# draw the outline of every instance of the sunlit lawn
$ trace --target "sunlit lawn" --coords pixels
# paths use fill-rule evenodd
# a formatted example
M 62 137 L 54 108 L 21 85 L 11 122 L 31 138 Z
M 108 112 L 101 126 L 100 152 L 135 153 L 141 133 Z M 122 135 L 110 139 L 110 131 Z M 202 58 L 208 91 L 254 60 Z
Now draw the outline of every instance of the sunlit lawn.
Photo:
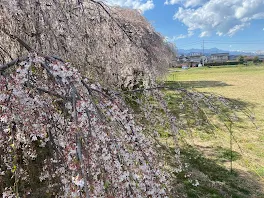
M 249 173 L 254 179 L 260 183 L 260 186 L 263 185 L 262 192 L 264 191 L 264 112 L 264 65 L 252 66 L 242 66 L 235 66 L 215 67 L 191 68 L 187 70 L 177 69 L 170 69 L 169 74 L 166 79 L 169 82 L 175 81 L 178 87 L 189 89 L 193 89 L 202 92 L 208 92 L 222 95 L 228 98 L 238 100 L 245 103 L 248 109 L 251 110 L 255 117 L 255 126 L 252 121 L 241 113 L 240 115 L 243 120 L 237 123 L 231 128 L 236 141 L 233 140 L 233 150 L 240 156 L 236 160 L 234 156 L 233 168 L 243 175 Z M 226 156 L 226 159 L 222 159 L 226 154 L 225 150 L 230 152 L 230 134 L 223 126 L 221 130 L 216 130 L 215 134 L 211 134 L 200 132 L 194 132 L 193 136 L 185 135 L 184 137 L 187 141 L 200 151 L 207 157 L 214 160 L 220 165 L 225 167 L 228 169 L 230 166 L 230 160 Z M 246 177 L 249 183 L 251 182 L 252 178 Z M 213 120 L 212 123 L 218 123 Z M 230 154 L 227 151 L 227 156 Z

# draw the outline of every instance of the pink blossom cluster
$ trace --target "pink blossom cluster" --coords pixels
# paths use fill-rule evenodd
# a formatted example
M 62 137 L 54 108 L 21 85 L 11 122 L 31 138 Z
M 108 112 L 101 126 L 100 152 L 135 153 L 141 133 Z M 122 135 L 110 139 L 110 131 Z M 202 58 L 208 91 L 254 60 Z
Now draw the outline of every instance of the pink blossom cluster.
M 31 54 L 26 60 L 15 65 L 15 69 L 6 71 L 0 76 L 0 167 L 0 177 L 11 177 L 11 184 L 2 184 L 6 190 L 2 193 L 6 197 L 19 196 L 23 197 L 35 191 L 29 186 L 21 188 L 20 183 L 30 183 L 31 175 L 28 167 L 37 160 L 39 165 L 38 179 L 46 188 L 46 193 L 52 193 L 62 197 L 168 197 L 169 176 L 164 169 L 164 164 L 159 159 L 153 146 L 154 142 L 144 135 L 142 126 L 137 124 L 131 111 L 120 96 L 108 93 L 98 84 L 93 84 L 87 79 L 81 77 L 77 70 L 68 63 L 53 57 L 44 57 Z M 48 154 L 41 153 L 48 150 Z

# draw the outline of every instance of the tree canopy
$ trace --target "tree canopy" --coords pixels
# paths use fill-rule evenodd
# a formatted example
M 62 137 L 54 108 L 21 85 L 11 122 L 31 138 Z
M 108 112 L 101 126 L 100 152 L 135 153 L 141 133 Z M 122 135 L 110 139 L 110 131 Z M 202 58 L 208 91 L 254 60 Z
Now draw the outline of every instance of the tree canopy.
M 167 125 L 175 132 L 175 142 L 177 129 L 174 125 L 175 117 L 165 117 L 169 112 L 157 110 L 157 105 L 164 107 L 164 103 L 157 104 L 141 100 L 144 105 L 140 107 L 140 114 L 135 114 L 133 109 L 127 103 L 126 98 L 115 88 L 122 85 L 128 87 L 139 79 L 148 82 L 153 81 L 157 75 L 162 74 L 174 55 L 173 48 L 163 40 L 162 36 L 155 32 L 149 23 L 137 11 L 115 7 L 109 7 L 100 2 L 92 0 L 81 1 L 43 0 L 2 0 L 0 4 L 0 120 L 0 192 L 5 197 L 35 197 L 40 194 L 44 197 L 60 196 L 65 197 L 168 197 L 170 193 L 170 175 L 166 168 L 165 163 L 156 151 L 159 146 L 155 140 L 157 133 L 153 129 L 155 125 L 143 125 L 144 122 L 155 123 L 155 118 Z M 153 89 L 152 100 L 160 99 L 160 93 Z M 163 116 L 151 116 L 153 112 L 158 113 Z M 179 153 L 176 149 L 176 158 Z
M 126 86 L 133 81 L 138 73 L 144 74 L 144 79 L 150 80 L 163 73 L 170 63 L 175 54 L 169 45 L 165 43 L 163 37 L 155 31 L 149 23 L 138 11 L 116 7 L 110 7 L 101 2 L 93 0 L 78 1 L 72 0 L 7 0 L 0 1 L 0 61 L 4 63 L 24 54 L 26 51 L 16 39 L 21 39 L 25 41 L 36 51 L 43 54 L 57 56 L 67 61 L 69 61 L 85 75 L 103 83 L 114 85 L 124 84 Z
M 30 53 L 24 60 L 1 66 L 0 70 L 5 71 L 0 77 L 0 142 L 1 163 L 0 168 L 2 184 L 3 193 L 8 197 L 27 195 L 36 196 L 37 192 L 47 197 L 54 195 L 66 197 L 139 197 L 153 196 L 158 197 L 165 197 L 168 192 L 169 175 L 164 170 L 164 164 L 155 151 L 155 141 L 143 134 L 144 126 L 137 124 L 131 111 L 123 100 L 118 94 L 106 92 L 100 85 L 91 83 L 80 75 L 71 65 L 49 56 L 43 57 Z M 12 74 L 6 73 L 7 68 L 14 66 Z

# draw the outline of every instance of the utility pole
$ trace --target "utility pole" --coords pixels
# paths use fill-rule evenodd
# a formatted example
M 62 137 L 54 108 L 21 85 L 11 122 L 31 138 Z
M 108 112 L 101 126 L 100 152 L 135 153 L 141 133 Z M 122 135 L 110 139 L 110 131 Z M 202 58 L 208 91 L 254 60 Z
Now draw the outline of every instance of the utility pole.
M 203 41 L 202 47 L 203 49 L 203 57 L 204 55 L 204 39 Z
M 203 39 L 202 48 L 203 52 L 202 57 L 202 64 L 204 67 L 204 60 L 205 62 L 204 58 L 205 60 L 204 49 L 204 41 Z

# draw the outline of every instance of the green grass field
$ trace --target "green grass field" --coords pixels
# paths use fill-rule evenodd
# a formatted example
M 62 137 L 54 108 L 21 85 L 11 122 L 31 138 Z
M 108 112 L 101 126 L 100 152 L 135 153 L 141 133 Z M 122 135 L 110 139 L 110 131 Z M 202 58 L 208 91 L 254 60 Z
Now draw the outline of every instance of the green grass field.
M 170 69 L 166 81 L 177 88 L 182 88 L 220 95 L 238 102 L 244 105 L 244 108 L 248 109 L 255 119 L 253 121 L 242 113 L 238 113 L 240 120 L 232 125 L 231 131 L 233 135 L 231 144 L 230 143 L 230 132 L 226 127 L 218 126 L 219 122 L 215 116 L 208 116 L 212 124 L 216 126 L 213 133 L 207 133 L 200 129 L 191 128 L 187 130 L 183 130 L 181 133 L 185 143 L 182 147 L 186 163 L 190 163 L 191 168 L 190 170 L 200 182 L 201 186 L 195 187 L 185 180 L 185 189 L 189 197 L 264 197 L 264 65 L 252 66 L 244 66 L 240 66 L 191 68 L 187 70 L 177 69 Z M 230 173 L 230 166 L 231 152 L 230 145 L 232 144 L 232 161 L 233 173 Z M 172 93 L 168 90 L 167 95 L 174 97 Z M 185 131 L 192 131 L 191 135 Z

